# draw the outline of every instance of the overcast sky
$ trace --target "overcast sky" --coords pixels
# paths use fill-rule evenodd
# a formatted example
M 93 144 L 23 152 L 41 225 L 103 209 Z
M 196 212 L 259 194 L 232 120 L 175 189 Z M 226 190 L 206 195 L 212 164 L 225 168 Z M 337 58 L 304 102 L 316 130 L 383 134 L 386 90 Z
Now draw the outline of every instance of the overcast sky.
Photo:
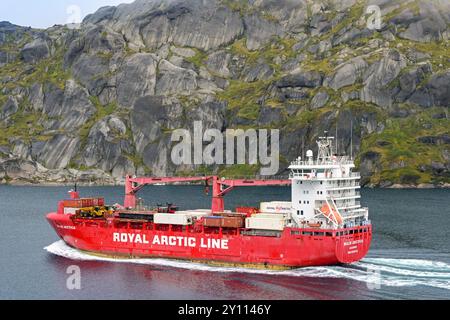
M 121 3 L 129 3 L 135 0 L 0 0 L 0 21 L 8 21 L 14 24 L 24 26 L 30 26 L 36 28 L 47 28 L 56 24 L 62 24 L 80 22 L 76 20 L 84 18 L 87 15 L 94 12 L 100 7 L 110 5 L 117 5 Z

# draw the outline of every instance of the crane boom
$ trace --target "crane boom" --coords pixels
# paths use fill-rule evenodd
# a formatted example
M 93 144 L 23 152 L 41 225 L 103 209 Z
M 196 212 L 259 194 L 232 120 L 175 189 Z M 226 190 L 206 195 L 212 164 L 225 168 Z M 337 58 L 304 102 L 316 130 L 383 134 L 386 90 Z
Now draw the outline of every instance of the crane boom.
M 224 212 L 224 196 L 235 188 L 237 187 L 258 186 L 267 186 L 290 185 L 292 180 L 274 179 L 268 179 L 264 180 L 260 179 L 229 179 L 223 178 L 221 179 L 217 176 L 187 177 L 135 177 L 127 176 L 125 186 L 125 199 L 124 206 L 133 208 L 136 207 L 136 194 L 144 187 L 148 185 L 165 184 L 177 183 L 198 182 L 205 181 L 207 184 L 212 183 L 213 194 L 212 197 L 212 212 Z

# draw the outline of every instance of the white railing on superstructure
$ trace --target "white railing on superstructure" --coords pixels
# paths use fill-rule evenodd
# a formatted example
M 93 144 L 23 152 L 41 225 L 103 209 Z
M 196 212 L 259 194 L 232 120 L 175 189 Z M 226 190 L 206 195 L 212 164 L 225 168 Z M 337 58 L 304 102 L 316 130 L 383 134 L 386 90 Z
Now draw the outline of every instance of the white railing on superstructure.
M 335 180 L 356 179 L 360 179 L 361 177 L 360 173 L 353 172 L 342 176 L 340 177 L 328 177 L 315 175 L 315 176 L 310 173 L 292 172 L 290 174 L 290 179 L 297 178 L 301 178 L 313 180 Z
M 308 160 L 295 160 L 291 162 L 291 166 L 308 166 L 306 167 L 315 166 L 334 165 L 338 166 L 343 165 L 353 165 L 354 161 L 347 159 L 349 158 L 345 156 L 343 157 L 337 157 L 336 159 L 320 160 L 312 160 L 314 159 Z

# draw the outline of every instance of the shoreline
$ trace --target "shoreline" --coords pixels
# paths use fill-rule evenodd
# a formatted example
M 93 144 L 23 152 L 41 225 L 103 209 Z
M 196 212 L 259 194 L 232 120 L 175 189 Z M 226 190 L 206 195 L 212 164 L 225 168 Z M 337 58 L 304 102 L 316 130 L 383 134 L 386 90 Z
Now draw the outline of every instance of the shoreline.
M 427 189 L 450 189 L 450 183 L 446 183 L 441 185 L 426 184 L 412 185 L 397 184 L 393 184 L 389 186 L 373 186 L 369 185 L 361 187 L 364 189 L 382 189 L 405 190 L 411 190 L 416 189 L 420 190 Z M 74 183 L 41 182 L 37 183 L 20 182 L 16 182 L 15 181 L 4 183 L 0 182 L 0 186 L 25 187 L 65 187 L 69 188 L 74 187 Z M 107 183 L 95 182 L 89 183 L 77 182 L 77 187 L 125 187 L 125 183 Z M 187 185 L 204 185 L 204 183 L 176 183 L 168 185 L 174 185 L 178 186 Z

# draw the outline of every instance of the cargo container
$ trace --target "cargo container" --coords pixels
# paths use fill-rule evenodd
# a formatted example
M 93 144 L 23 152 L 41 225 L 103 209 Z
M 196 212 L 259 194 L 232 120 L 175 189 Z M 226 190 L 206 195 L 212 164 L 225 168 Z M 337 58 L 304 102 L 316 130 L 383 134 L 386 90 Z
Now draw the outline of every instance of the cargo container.
M 77 208 L 71 208 L 65 207 L 64 210 L 64 214 L 67 215 L 73 215 L 77 214 L 77 211 L 81 210 Z
M 153 221 L 155 212 L 147 211 L 134 211 L 128 210 L 126 211 L 122 211 L 116 212 L 120 219 L 139 220 Z
M 159 213 L 154 215 L 154 220 L 155 224 L 185 225 L 189 225 L 193 224 L 193 217 L 187 214 L 173 214 Z
M 259 208 L 251 207 L 238 207 L 237 209 L 236 207 L 236 212 L 238 213 L 247 214 L 245 215 L 249 216 L 253 214 L 261 212 Z
M 244 228 L 245 226 L 245 218 L 243 217 L 228 217 L 212 216 L 208 216 L 210 217 L 205 217 L 204 222 L 204 226 L 208 227 L 227 228 Z
M 63 205 L 64 207 L 73 208 L 83 208 L 100 206 L 104 206 L 105 203 L 104 198 L 82 198 L 84 199 L 79 199 L 63 200 Z
M 205 217 L 204 222 L 204 226 L 207 227 L 220 228 L 222 225 L 222 218 L 217 216 L 207 216 L 209 217 Z
M 285 220 L 289 219 L 289 215 L 285 214 L 281 214 L 263 213 L 258 213 L 260 214 L 255 214 L 250 217 L 259 218 L 273 219 L 280 220 Z
M 245 217 L 226 217 L 222 219 L 222 227 L 225 228 L 244 228 L 245 226 Z
M 246 218 L 246 227 L 247 229 L 266 230 L 274 230 L 281 231 L 285 228 L 286 224 L 285 220 L 283 219 L 279 219 L 259 218 L 254 217 L 250 218 Z
M 200 211 L 178 211 L 174 214 L 182 214 L 190 216 L 194 218 L 199 219 L 203 217 L 209 216 L 211 213 L 204 212 Z
M 236 217 L 245 218 L 247 215 L 243 213 L 238 213 L 226 212 L 223 212 L 219 213 L 215 213 L 211 216 L 228 217 Z

